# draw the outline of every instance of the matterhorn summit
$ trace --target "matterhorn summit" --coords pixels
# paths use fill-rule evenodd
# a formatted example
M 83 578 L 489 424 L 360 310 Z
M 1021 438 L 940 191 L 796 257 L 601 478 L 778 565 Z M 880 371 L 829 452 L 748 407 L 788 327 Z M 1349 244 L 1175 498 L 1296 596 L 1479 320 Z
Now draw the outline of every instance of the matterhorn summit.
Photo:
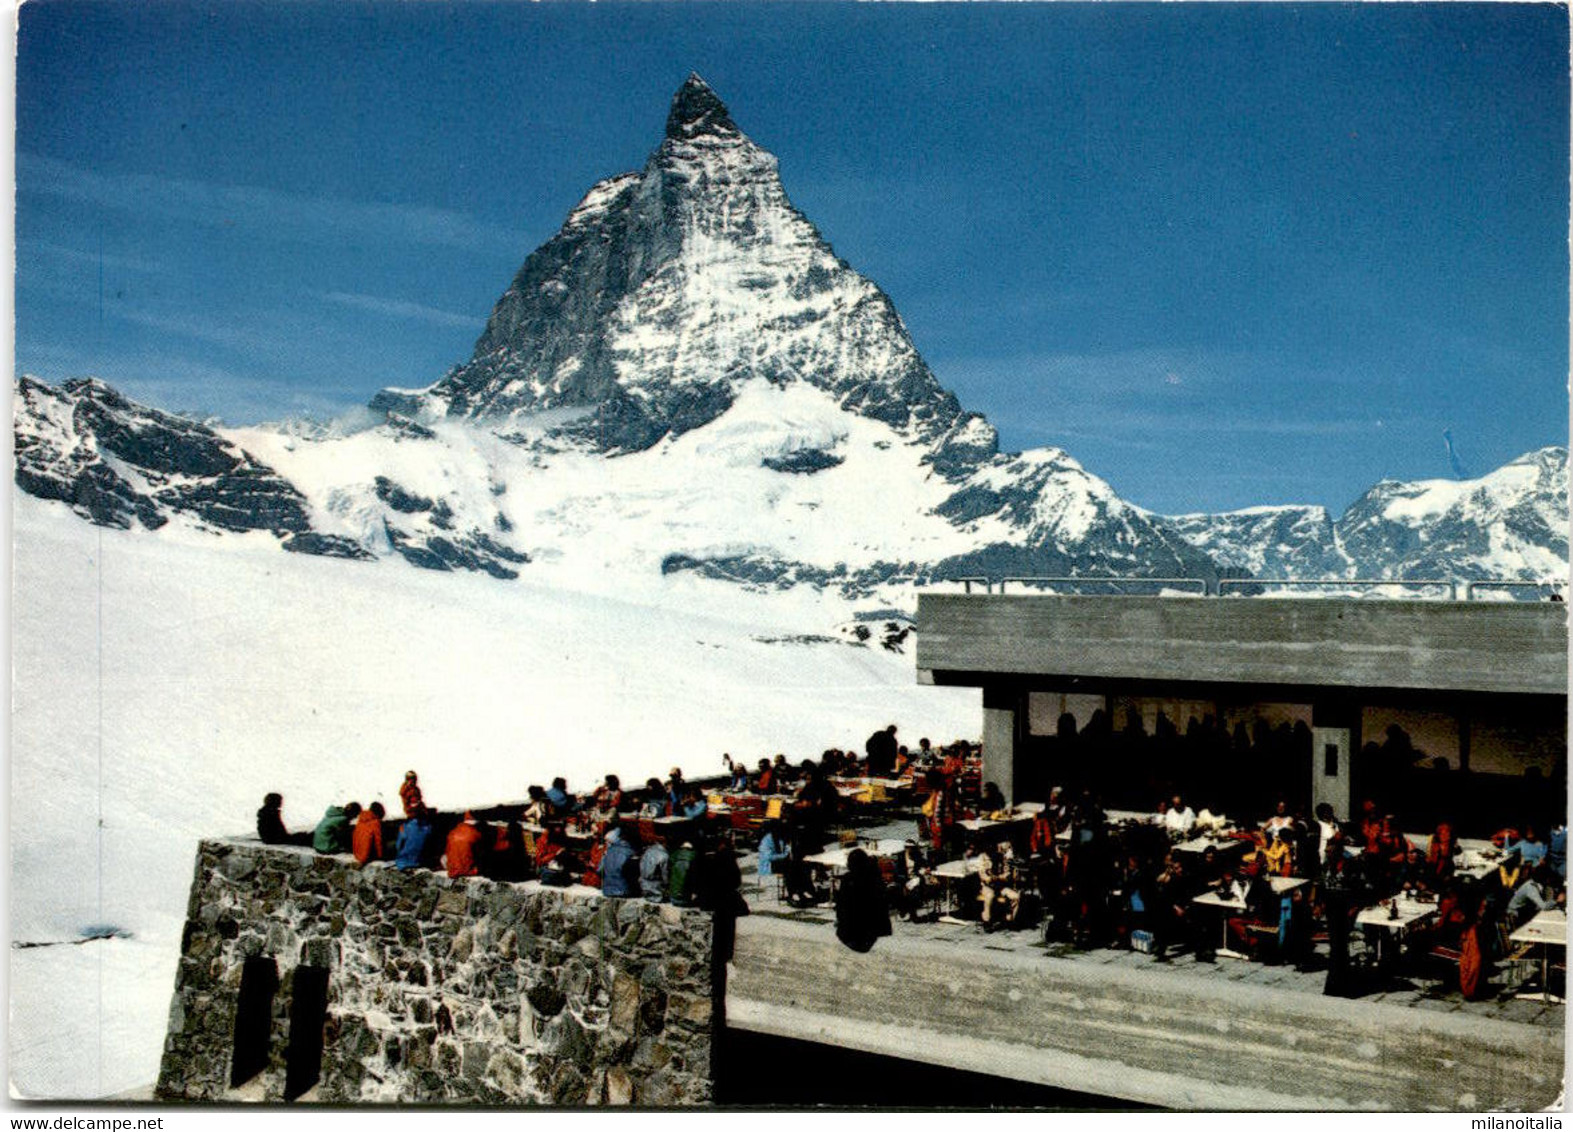
M 692 74 L 673 97 L 664 137 L 641 171 L 610 177 L 591 188 L 555 236 L 531 254 L 495 307 L 469 361 L 420 394 L 386 391 L 374 403 L 413 415 L 497 418 L 544 409 L 573 407 L 588 410 L 576 431 L 604 450 L 636 451 L 711 422 L 727 409 L 749 383 L 807 384 L 831 394 L 840 407 L 887 424 L 930 447 L 943 465 L 948 442 L 984 457 L 995 451 L 995 432 L 942 388 L 917 352 L 887 295 L 838 258 L 810 221 L 792 206 L 780 181 L 776 158 L 743 134 L 714 90 Z

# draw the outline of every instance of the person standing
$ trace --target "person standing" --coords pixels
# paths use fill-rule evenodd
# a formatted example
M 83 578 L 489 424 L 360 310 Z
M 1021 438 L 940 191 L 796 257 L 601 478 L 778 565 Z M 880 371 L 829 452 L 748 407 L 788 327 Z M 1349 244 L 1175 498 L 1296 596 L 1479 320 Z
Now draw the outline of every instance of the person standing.
M 867 758 L 867 772 L 869 777 L 890 777 L 893 773 L 897 750 L 896 734 L 898 729 L 894 723 L 881 731 L 873 732 L 865 742 L 865 751 Z
M 414 770 L 409 770 L 406 775 L 403 783 L 399 789 L 399 794 L 406 818 L 410 817 L 421 811 L 424 806 L 422 792 L 418 782 L 418 776 Z

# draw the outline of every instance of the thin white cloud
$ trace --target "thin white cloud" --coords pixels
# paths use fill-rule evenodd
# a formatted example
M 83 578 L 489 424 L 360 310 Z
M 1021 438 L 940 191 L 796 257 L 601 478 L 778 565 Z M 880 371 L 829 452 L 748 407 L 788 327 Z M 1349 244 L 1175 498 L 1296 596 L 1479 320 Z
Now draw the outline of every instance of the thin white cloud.
M 318 293 L 324 300 L 346 307 L 392 318 L 418 320 L 444 326 L 479 329 L 485 325 L 484 319 L 431 307 L 412 302 L 352 292 L 333 291 Z
M 39 240 L 18 240 L 17 247 L 19 261 L 28 256 L 35 255 L 44 260 L 73 265 L 82 265 L 145 273 L 157 273 L 165 270 L 161 262 L 98 251 L 85 251 Z
M 162 216 L 204 226 L 227 227 L 246 224 L 275 233 L 321 237 L 325 232 L 354 233 L 360 237 L 475 250 L 515 249 L 522 243 L 521 233 L 449 210 L 422 206 L 353 201 L 285 192 L 255 186 L 231 185 L 142 174 L 104 174 L 50 157 L 22 152 L 17 155 L 18 193 L 40 192 L 105 208 Z

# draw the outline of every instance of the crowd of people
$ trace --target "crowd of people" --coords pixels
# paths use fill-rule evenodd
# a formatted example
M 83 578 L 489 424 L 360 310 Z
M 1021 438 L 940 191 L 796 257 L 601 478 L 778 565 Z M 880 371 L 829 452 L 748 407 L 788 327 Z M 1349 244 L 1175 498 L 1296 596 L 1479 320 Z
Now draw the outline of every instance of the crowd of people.
M 914 919 L 944 915 L 976 921 L 985 932 L 1041 924 L 1045 938 L 1083 947 L 1140 947 L 1161 963 L 1182 950 L 1207 963 L 1221 944 L 1305 965 L 1323 937 L 1337 966 L 1359 911 L 1403 899 L 1436 905 L 1410 939 L 1410 951 L 1453 958 L 1464 975 L 1501 954 L 1510 931 L 1543 909 L 1565 904 L 1566 830 L 1526 824 L 1497 831 L 1486 868 L 1475 858 L 1467 870 L 1453 822 L 1441 821 L 1422 845 L 1410 844 L 1397 817 L 1366 800 L 1352 819 L 1285 798 L 1259 820 L 1235 825 L 1171 792 L 1149 810 L 1110 817 L 1092 786 L 1044 786 L 1038 805 L 1012 807 L 995 784 L 981 780 L 981 748 L 963 740 L 938 749 L 925 738 L 909 750 L 892 725 L 870 735 L 861 754 L 836 748 L 795 764 L 780 755 L 748 764 L 723 755 L 724 779 L 701 786 L 686 780 L 680 767 L 627 792 L 615 774 L 587 793 L 574 794 L 563 777 L 529 787 L 523 807 L 444 814 L 425 802 L 417 774 L 410 770 L 398 792 L 404 815 L 389 838 L 381 803 L 331 805 L 311 834 L 291 835 L 282 825 L 280 795 L 269 793 L 256 819 L 263 842 L 308 844 L 319 853 L 346 853 L 362 864 L 385 860 L 398 869 L 441 869 L 449 875 L 593 886 L 606 895 L 743 911 L 737 839 L 757 843 L 757 875 L 762 886 L 777 878 L 787 904 L 804 908 L 834 899 L 838 936 L 850 947 L 865 951 L 890 931 L 891 913 Z M 916 804 L 917 833 L 893 853 L 851 848 L 834 885 L 819 855 L 857 819 L 842 791 L 864 789 L 849 782 L 896 788 Z M 717 792 L 734 805 L 713 806 Z M 748 820 L 724 820 L 736 808 Z

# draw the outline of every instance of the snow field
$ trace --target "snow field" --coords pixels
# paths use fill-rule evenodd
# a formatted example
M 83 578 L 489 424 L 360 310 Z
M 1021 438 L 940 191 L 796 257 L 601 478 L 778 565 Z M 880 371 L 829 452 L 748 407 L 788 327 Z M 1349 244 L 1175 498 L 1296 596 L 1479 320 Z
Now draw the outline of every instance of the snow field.
M 419 769 L 428 801 L 442 808 L 522 798 L 528 785 L 563 773 L 577 790 L 614 771 L 632 784 L 681 764 L 690 777 L 721 772 L 721 752 L 753 760 L 779 751 L 799 760 L 832 745 L 855 745 L 885 722 L 900 723 L 904 740 L 975 736 L 979 718 L 977 692 L 916 686 L 910 657 L 842 644 L 764 644 L 754 637 L 826 632 L 848 609 L 804 594 L 762 597 L 690 578 L 671 578 L 666 607 L 652 604 L 662 578 L 630 583 L 626 600 L 521 580 L 419 571 L 397 561 L 351 562 L 282 553 L 270 537 L 100 530 L 57 505 L 18 495 L 15 505 L 11 916 L 14 941 L 70 941 L 91 924 L 129 930 L 132 938 L 12 951 L 12 1086 L 28 1096 L 103 1097 L 155 1079 L 197 839 L 250 832 L 263 793 L 280 791 L 289 827 L 310 828 L 328 804 L 380 800 L 397 814 L 396 790 L 406 769 Z

